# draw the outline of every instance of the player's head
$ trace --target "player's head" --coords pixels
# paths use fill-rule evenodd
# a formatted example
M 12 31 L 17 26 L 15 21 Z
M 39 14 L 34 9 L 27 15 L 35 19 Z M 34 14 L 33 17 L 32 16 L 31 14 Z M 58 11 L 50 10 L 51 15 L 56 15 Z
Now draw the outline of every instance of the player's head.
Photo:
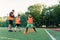
M 32 17 L 31 13 L 30 15 L 29 13 L 29 17 Z
M 18 14 L 18 17 L 20 17 L 20 14 Z
M 11 11 L 14 12 L 14 10 Z

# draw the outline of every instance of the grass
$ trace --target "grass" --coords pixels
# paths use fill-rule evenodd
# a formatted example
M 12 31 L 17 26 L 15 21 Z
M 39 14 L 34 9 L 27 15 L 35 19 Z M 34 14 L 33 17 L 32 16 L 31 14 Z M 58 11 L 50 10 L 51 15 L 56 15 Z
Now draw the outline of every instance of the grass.
M 49 32 L 50 34 L 51 32 L 51 36 L 52 35 L 57 39 L 55 40 L 60 40 L 60 32 L 52 30 L 48 30 Z
M 51 39 L 47 33 L 46 33 L 44 28 L 36 28 L 37 32 L 27 33 L 29 34 L 24 35 L 24 33 L 23 33 L 25 29 L 26 28 L 21 28 L 21 32 L 16 31 L 18 32 L 8 32 L 7 28 L 0 28 L 0 40 L 51 40 Z M 57 37 L 60 37 L 60 33 L 59 35 L 60 31 L 59 33 L 51 30 L 48 30 L 50 33 L 58 39 L 56 40 L 59 40 L 60 38 Z M 52 34 L 52 32 L 53 32 L 53 33 Z M 56 35 L 57 36 L 55 36 L 55 35 Z

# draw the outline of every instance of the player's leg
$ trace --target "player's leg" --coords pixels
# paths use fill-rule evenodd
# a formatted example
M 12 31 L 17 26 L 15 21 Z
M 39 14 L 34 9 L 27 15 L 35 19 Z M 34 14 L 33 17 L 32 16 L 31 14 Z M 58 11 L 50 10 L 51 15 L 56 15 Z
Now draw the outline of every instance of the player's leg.
M 25 29 L 24 34 L 26 34 L 28 30 L 28 27 L 26 27 L 26 31 Z
M 18 28 L 17 26 L 19 33 L 20 31 L 20 24 L 18 24 Z
M 9 24 L 8 29 L 9 30 L 11 30 L 11 24 Z
M 28 27 L 26 27 L 26 31 L 25 29 L 24 34 L 26 34 L 28 30 Z
M 31 26 L 36 33 L 36 30 L 34 26 L 33 25 L 32 23 Z
M 9 24 L 8 29 L 9 32 L 12 32 L 12 22 L 14 21 L 9 20 Z
M 33 30 L 36 32 L 35 26 L 34 28 L 33 26 Z
M 30 25 L 31 24 L 27 24 L 26 31 L 27 32 L 28 32 L 28 28 Z
M 29 24 L 27 24 L 26 31 L 25 29 L 24 33 L 25 35 L 28 31 L 28 28 Z
M 14 29 L 14 32 L 16 32 L 17 28 L 17 23 Z
M 28 31 L 28 27 L 26 27 L 26 33 Z
M 13 19 L 11 22 L 11 32 L 13 32 L 12 28 L 13 24 Z

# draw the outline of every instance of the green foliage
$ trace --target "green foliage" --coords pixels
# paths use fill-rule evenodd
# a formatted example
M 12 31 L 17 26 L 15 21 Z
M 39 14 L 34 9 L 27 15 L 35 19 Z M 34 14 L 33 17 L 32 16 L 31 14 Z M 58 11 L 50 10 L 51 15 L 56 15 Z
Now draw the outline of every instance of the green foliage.
M 42 22 L 48 26 L 48 25 L 56 25 L 58 27 L 58 24 L 60 24 L 60 11 L 59 11 L 60 10 L 60 5 L 55 5 L 56 6 L 48 7 L 48 8 L 45 8 L 43 10 L 42 13 L 44 15 L 43 17 L 45 16 L 45 19 L 44 18 L 45 22 Z M 46 19 L 46 20 L 45 19 Z
M 0 26 L 3 27 L 8 27 L 8 20 L 4 21 L 6 22 L 1 22 L 0 20 Z
M 23 14 L 20 16 L 21 21 L 21 25 L 22 27 L 25 26 L 26 28 L 27 22 L 27 15 Z

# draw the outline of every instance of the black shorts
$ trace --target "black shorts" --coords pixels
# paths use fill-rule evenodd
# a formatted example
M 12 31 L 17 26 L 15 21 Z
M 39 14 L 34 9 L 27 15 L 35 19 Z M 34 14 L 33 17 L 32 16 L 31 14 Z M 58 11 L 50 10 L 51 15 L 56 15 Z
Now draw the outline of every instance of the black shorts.
M 16 24 L 17 27 L 20 27 L 20 24 Z
M 13 25 L 13 20 L 9 20 L 9 24 Z

